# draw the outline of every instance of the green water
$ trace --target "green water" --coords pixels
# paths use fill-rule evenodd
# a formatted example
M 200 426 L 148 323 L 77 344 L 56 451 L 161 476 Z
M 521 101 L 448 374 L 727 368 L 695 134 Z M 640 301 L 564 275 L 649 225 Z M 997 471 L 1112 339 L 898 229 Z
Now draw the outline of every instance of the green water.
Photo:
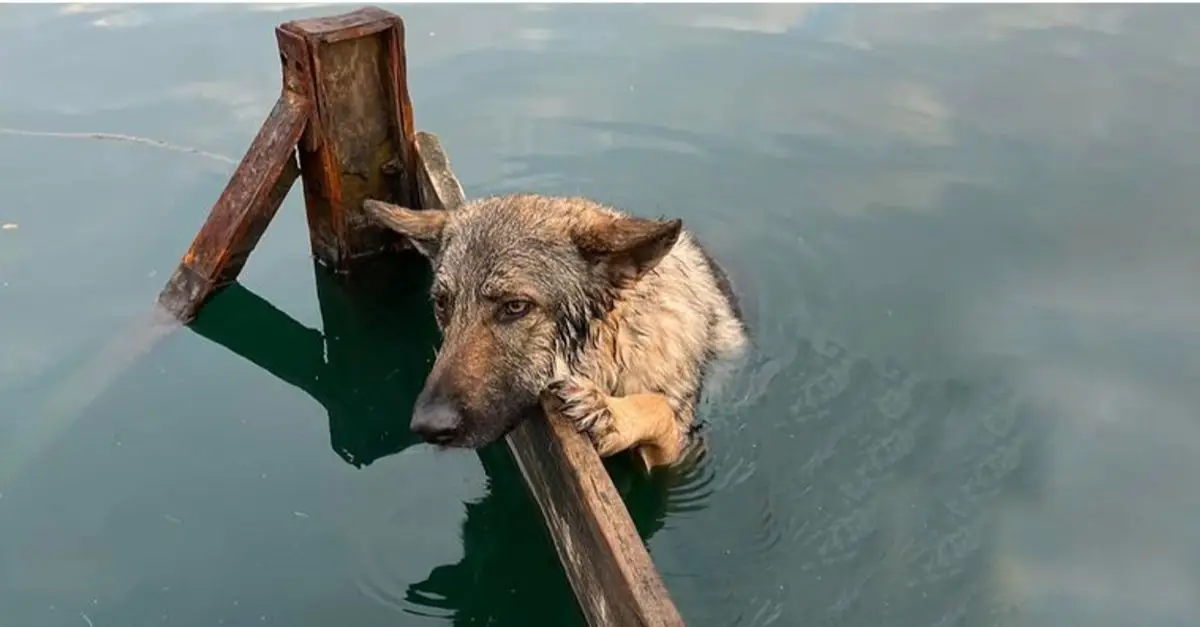
M 725 261 L 745 295 L 758 349 L 705 403 L 710 455 L 695 473 L 665 484 L 614 471 L 667 584 L 690 626 L 1200 626 L 1200 279 L 1200 13 L 1191 8 L 1072 6 L 695 6 L 414 6 L 395 9 L 407 19 L 410 85 L 419 127 L 440 135 L 469 196 L 516 191 L 588 195 L 642 214 L 682 216 Z M 145 354 L 110 343 L 145 313 L 226 181 L 259 125 L 280 89 L 273 25 L 287 19 L 340 12 L 346 7 L 187 6 L 67 7 L 0 7 L 0 224 L 0 320 L 0 627 L 195 625 L 424 625 L 569 626 L 583 623 L 533 504 L 505 452 L 438 453 L 407 436 L 407 413 L 437 343 L 417 273 L 402 271 L 343 286 L 310 264 L 300 193 L 291 194 L 236 286 L 219 296 L 194 328 L 173 333 Z M 109 133 L 146 137 L 213 153 L 196 154 L 123 141 L 12 132 Z

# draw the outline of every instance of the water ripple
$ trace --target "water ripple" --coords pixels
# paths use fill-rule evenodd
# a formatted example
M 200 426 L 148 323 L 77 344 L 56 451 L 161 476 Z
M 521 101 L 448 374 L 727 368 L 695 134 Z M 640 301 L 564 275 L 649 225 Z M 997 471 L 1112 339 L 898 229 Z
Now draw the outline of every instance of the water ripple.
M 398 504 L 389 508 L 379 519 L 357 526 L 352 535 L 356 565 L 355 582 L 359 591 L 367 598 L 390 610 L 423 617 L 447 619 L 453 618 L 457 609 L 452 600 L 435 591 L 411 584 L 411 557 L 405 554 L 406 543 L 395 536 L 411 522 L 410 506 Z

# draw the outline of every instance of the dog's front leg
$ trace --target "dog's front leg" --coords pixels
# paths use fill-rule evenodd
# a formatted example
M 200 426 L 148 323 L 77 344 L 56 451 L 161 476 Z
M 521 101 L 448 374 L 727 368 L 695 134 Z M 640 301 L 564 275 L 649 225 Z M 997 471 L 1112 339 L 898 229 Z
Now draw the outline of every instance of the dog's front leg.
M 635 394 L 622 397 L 607 396 L 588 379 L 572 376 L 549 384 L 543 396 L 543 404 L 546 409 L 567 419 L 579 431 L 589 436 L 595 444 L 600 455 L 606 457 L 635 448 L 648 468 L 673 465 L 682 455 L 683 443 L 675 413 L 665 396 L 657 394 Z

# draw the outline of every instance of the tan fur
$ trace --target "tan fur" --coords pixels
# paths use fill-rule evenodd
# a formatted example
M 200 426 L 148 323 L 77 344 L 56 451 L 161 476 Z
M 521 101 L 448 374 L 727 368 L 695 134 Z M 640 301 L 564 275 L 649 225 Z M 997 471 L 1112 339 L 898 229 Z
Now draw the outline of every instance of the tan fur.
M 680 459 L 686 441 L 680 437 L 676 413 L 666 397 L 660 394 L 640 393 L 617 397 L 606 395 L 587 379 L 572 377 L 561 386 L 552 386 L 544 398 L 544 407 L 551 416 L 566 419 L 576 425 L 587 424 L 582 430 L 591 437 L 600 455 L 605 458 L 628 450 L 636 450 L 646 468 L 671 465 Z
M 464 381 L 480 381 L 484 379 L 495 362 L 498 352 L 494 342 L 483 325 L 477 325 L 468 329 L 459 347 L 460 354 L 456 360 L 452 376 L 457 380 Z
M 744 348 L 747 340 L 743 324 L 738 320 L 706 267 L 703 255 L 689 233 L 683 232 L 668 253 L 650 270 L 620 292 L 609 315 L 591 327 L 592 349 L 583 352 L 568 385 L 558 387 L 566 410 L 560 413 L 586 430 L 598 428 L 586 422 L 588 415 L 602 413 L 598 450 L 603 457 L 637 447 L 648 467 L 674 464 L 682 453 L 694 418 L 696 382 L 702 377 L 701 366 L 708 361 L 707 352 L 730 358 Z M 568 199 L 576 208 L 576 223 L 570 227 L 592 231 L 612 225 L 612 218 L 624 215 L 584 199 Z M 710 312 L 715 314 L 715 324 L 709 325 Z

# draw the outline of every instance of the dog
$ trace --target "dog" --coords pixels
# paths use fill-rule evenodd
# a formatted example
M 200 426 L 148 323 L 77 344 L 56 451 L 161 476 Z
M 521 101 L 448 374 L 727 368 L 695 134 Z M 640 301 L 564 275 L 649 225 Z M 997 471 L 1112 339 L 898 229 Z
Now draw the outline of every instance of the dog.
M 726 273 L 678 220 L 640 218 L 585 198 L 520 194 L 477 199 L 449 210 L 417 210 L 371 201 L 377 213 L 430 261 L 433 273 L 430 292 L 442 344 L 412 413 L 411 430 L 425 441 L 443 447 L 477 449 L 499 440 L 539 408 L 561 416 L 592 440 L 603 458 L 634 449 L 648 468 L 676 465 L 692 440 L 694 416 L 710 363 L 742 354 L 749 338 L 737 298 Z

